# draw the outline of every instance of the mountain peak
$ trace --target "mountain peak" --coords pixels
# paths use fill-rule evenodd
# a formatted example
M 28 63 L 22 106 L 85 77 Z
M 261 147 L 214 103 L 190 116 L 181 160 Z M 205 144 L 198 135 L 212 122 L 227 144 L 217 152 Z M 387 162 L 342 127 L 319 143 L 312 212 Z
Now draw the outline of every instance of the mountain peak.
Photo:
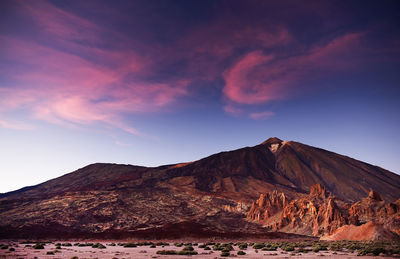
M 277 144 L 281 144 L 283 141 L 280 139 L 276 137 L 273 137 L 269 138 L 265 141 L 260 144 L 268 145 Z
M 281 145 L 282 145 L 283 141 L 280 139 L 276 137 L 271 137 L 261 144 L 267 146 L 271 152 L 275 154 Z

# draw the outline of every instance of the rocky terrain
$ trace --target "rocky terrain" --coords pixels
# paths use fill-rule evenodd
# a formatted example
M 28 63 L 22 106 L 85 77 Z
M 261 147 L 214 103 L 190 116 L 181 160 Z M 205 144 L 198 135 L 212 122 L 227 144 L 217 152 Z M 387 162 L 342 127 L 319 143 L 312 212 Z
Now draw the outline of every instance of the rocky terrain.
M 395 202 L 386 203 L 377 192 L 371 190 L 368 196 L 360 201 L 352 204 L 341 200 L 335 197 L 330 193 L 319 183 L 311 187 L 310 194 L 297 199 L 289 200 L 284 193 L 280 193 L 276 191 L 260 195 L 259 199 L 253 203 L 247 215 L 248 220 L 259 223 L 273 231 L 280 231 L 308 235 L 321 236 L 327 240 L 379 240 L 386 239 L 390 240 L 395 239 L 400 232 L 400 198 Z
M 247 237 L 290 237 L 289 233 L 321 235 L 332 232 L 347 223 L 361 224 L 382 215 L 398 214 L 397 200 L 400 196 L 400 176 L 384 169 L 331 152 L 292 141 L 283 141 L 272 137 L 261 144 L 232 151 L 219 153 L 193 162 L 155 167 L 109 164 L 93 164 L 47 182 L 0 195 L 0 238 L 43 238 L 51 237 L 76 238 L 84 237 L 105 238 L 128 238 L 132 237 L 159 238 L 175 238 L 183 236 L 207 237 L 212 236 Z M 376 190 L 384 201 L 364 199 L 372 188 Z M 259 208 L 262 213 L 255 213 L 253 202 L 259 197 Z M 381 224 L 391 224 L 397 220 L 393 217 Z M 359 217 L 353 218 L 341 211 L 354 215 Z M 347 208 L 348 204 L 354 204 L 346 210 L 336 208 Z M 308 210 L 301 210 L 302 206 L 309 206 Z M 318 183 L 319 188 L 311 187 Z M 269 232 L 277 229 L 281 232 Z

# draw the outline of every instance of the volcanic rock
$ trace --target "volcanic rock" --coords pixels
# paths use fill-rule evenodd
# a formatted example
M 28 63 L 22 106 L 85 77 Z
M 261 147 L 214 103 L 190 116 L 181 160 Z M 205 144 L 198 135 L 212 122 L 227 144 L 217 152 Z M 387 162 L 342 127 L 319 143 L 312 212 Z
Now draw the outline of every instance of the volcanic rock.
M 326 191 L 324 187 L 318 184 L 311 187 L 309 195 L 289 201 L 284 206 L 282 202 L 274 203 L 265 201 L 270 201 L 265 197 L 279 197 L 284 194 L 273 193 L 261 194 L 259 199 L 253 203 L 247 217 L 248 221 L 257 222 L 272 230 L 308 235 L 321 236 L 329 240 L 337 240 L 346 238 L 353 233 L 355 237 L 350 240 L 375 240 L 379 238 L 384 238 L 393 237 L 400 233 L 400 199 L 394 203 L 385 203 L 380 197 L 379 193 L 371 191 L 368 196 L 360 201 L 353 204 L 344 202 L 336 198 Z

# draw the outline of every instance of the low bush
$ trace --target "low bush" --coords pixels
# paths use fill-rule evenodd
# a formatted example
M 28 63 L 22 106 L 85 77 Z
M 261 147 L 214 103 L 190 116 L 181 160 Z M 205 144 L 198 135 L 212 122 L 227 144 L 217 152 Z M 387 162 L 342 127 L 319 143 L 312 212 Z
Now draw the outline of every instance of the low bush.
M 246 253 L 245 252 L 240 250 L 240 251 L 237 252 L 238 255 L 245 255 Z
M 368 255 L 373 254 L 371 255 L 377 256 L 381 254 L 381 253 L 384 254 L 387 252 L 385 248 L 380 246 L 374 246 L 372 245 L 360 250 L 358 254 L 358 255 L 365 256 L 363 255 Z
M 214 251 L 219 251 L 223 250 L 223 247 L 219 245 L 214 245 L 213 248 Z
M 45 254 L 50 255 L 54 255 L 54 252 L 53 251 L 49 251 Z
M 253 248 L 256 249 L 261 249 L 265 247 L 265 244 L 263 243 L 257 243 L 253 245 Z
M 124 248 L 133 248 L 138 246 L 134 243 L 126 243 L 122 245 Z
M 333 242 L 335 243 L 331 243 L 329 246 L 329 250 L 332 251 L 342 251 L 343 249 L 343 244 L 338 242 Z
M 167 250 L 160 250 L 156 252 L 156 254 L 163 255 L 196 255 L 199 254 L 195 251 L 181 250 L 183 251 Z
M 92 249 L 93 248 L 105 249 L 106 248 L 103 244 L 99 243 L 95 243 L 97 244 L 92 245 Z
M 156 252 L 156 254 L 165 255 L 176 255 L 177 253 L 177 251 L 173 250 L 160 250 Z
M 183 251 L 194 251 L 194 248 L 191 246 L 185 246 L 183 249 Z
M 239 244 L 238 245 L 239 249 L 243 250 L 247 249 L 248 246 L 247 243 L 241 243 Z
M 312 251 L 317 253 L 318 252 L 322 250 L 327 250 L 328 246 L 326 244 L 316 243 L 318 244 L 314 244 L 312 247 Z
M 284 243 L 279 247 L 284 251 L 288 252 L 290 251 L 294 251 L 295 249 L 295 248 L 294 244 L 288 243 Z
M 15 251 L 15 248 L 12 247 L 8 250 L 11 251 Z
M 276 251 L 278 247 L 278 244 L 274 243 L 266 243 L 264 248 L 260 249 L 263 251 Z
M 230 252 L 223 251 L 223 253 L 222 251 L 220 256 L 222 257 L 226 257 L 230 256 Z
M 44 245 L 42 244 L 38 244 L 40 243 L 36 244 L 32 247 L 35 249 L 44 249 Z
M 301 247 L 297 249 L 296 252 L 299 253 L 307 253 L 311 251 L 311 249 L 308 249 L 306 248 Z

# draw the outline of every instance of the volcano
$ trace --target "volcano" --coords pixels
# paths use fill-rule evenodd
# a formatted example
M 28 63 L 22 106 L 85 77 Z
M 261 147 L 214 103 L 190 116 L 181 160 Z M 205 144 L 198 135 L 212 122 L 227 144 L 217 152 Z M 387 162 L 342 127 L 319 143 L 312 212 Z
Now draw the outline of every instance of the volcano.
M 316 184 L 331 196 L 344 203 L 354 203 L 370 195 L 372 189 L 379 194 L 381 199 L 390 204 L 400 198 L 400 176 L 385 169 L 325 150 L 292 141 L 283 141 L 277 138 L 270 138 L 259 145 L 218 153 L 193 162 L 153 167 L 99 163 L 89 165 L 70 173 L 35 186 L 28 187 L 0 195 L 0 237 L 5 238 L 128 238 L 132 237 L 145 238 L 178 238 L 184 235 L 198 237 L 224 236 L 235 237 L 265 236 L 283 238 L 290 235 L 270 230 L 254 219 L 249 220 L 248 213 L 253 203 L 263 194 L 272 192 L 284 194 L 288 200 L 298 200 L 308 196 Z M 297 232 L 288 230 L 283 232 Z

